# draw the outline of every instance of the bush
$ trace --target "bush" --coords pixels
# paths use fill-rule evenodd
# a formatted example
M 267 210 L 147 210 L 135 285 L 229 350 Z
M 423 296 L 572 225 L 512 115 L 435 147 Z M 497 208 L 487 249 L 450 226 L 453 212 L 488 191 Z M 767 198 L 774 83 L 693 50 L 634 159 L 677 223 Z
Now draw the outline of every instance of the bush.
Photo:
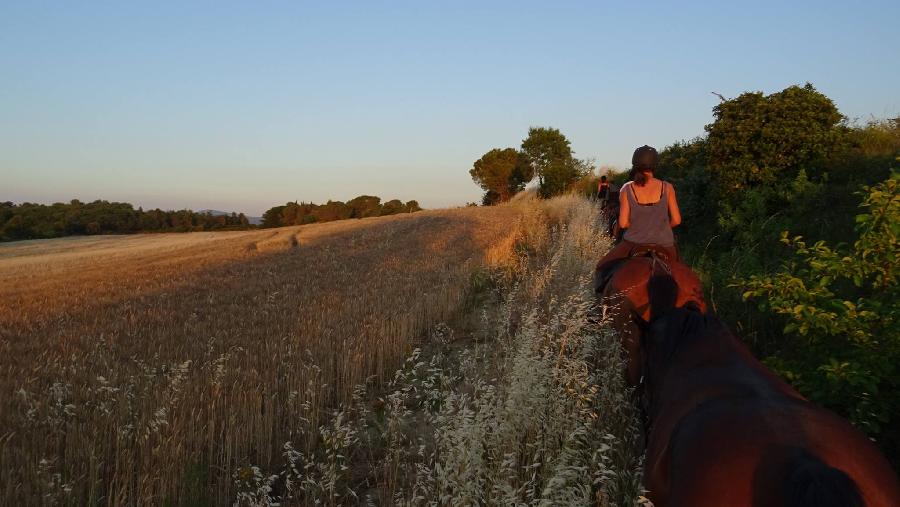
M 831 247 L 822 240 L 810 245 L 799 236 L 791 237 L 784 231 L 781 240 L 795 253 L 779 272 L 769 275 L 754 275 L 742 281 L 745 298 L 758 302 L 761 309 L 782 317 L 786 323 L 783 330 L 805 353 L 787 358 L 769 358 L 768 362 L 812 399 L 847 416 L 859 427 L 874 437 L 881 437 L 900 411 L 900 367 L 900 285 L 897 280 L 900 269 L 900 178 L 895 176 L 873 187 L 863 187 L 863 213 L 856 216 L 857 239 L 851 247 Z
M 729 197 L 740 197 L 737 192 L 758 185 L 775 184 L 786 177 L 792 178 L 799 169 L 807 168 L 840 149 L 844 130 L 837 127 L 844 119 L 831 100 L 807 83 L 804 87 L 792 86 L 767 96 L 759 92 L 745 93 L 734 99 L 722 102 L 713 108 L 715 121 L 707 126 L 709 163 L 724 194 Z
M 896 233 L 864 234 L 855 216 L 873 215 L 873 207 L 895 183 L 884 182 L 897 168 L 900 155 L 900 119 L 872 121 L 862 125 L 848 125 L 841 120 L 832 102 L 809 86 L 792 87 L 774 95 L 747 94 L 717 106 L 715 122 L 707 127 L 710 136 L 672 145 L 661 151 L 659 175 L 675 185 L 684 221 L 677 231 L 681 257 L 701 276 L 709 305 L 740 334 L 758 356 L 807 396 L 846 417 L 863 430 L 876 437 L 883 451 L 894 464 L 900 463 L 900 432 L 895 421 L 885 422 L 887 415 L 900 412 L 895 378 L 900 372 L 891 365 L 899 360 L 895 343 L 887 345 L 887 337 L 897 336 L 897 329 L 887 330 L 886 311 L 894 323 L 896 307 L 887 308 L 896 294 L 877 293 L 864 275 L 861 287 L 852 276 L 823 276 L 825 253 L 872 268 L 873 253 L 855 243 L 862 238 L 896 238 Z M 862 334 L 876 340 L 877 345 L 856 344 L 847 326 L 864 325 L 874 300 L 879 302 L 879 331 L 874 327 Z M 830 334 L 821 329 L 820 317 L 845 327 Z M 752 291 L 748 296 L 758 304 L 749 306 L 741 293 Z M 820 293 L 819 284 L 835 296 L 827 298 Z M 751 280 L 772 285 L 745 285 Z M 800 317 L 807 325 L 802 335 Z M 850 316 L 856 323 L 843 322 Z M 860 204 L 868 211 L 859 213 Z

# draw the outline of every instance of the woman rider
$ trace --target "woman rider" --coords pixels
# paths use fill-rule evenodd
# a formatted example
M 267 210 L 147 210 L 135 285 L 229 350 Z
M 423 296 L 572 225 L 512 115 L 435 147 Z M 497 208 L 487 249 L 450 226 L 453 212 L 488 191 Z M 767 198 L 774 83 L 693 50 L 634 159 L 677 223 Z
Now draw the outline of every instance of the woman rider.
M 633 155 L 631 175 L 632 180 L 623 185 L 619 192 L 620 206 L 618 224 L 621 229 L 625 229 L 624 238 L 600 260 L 597 266 L 598 273 L 614 261 L 630 257 L 634 251 L 651 248 L 666 255 L 670 261 L 678 258 L 672 229 L 681 223 L 681 217 L 676 198 L 674 187 L 669 183 L 653 177 L 660 157 L 654 148 L 646 145 L 636 149 Z

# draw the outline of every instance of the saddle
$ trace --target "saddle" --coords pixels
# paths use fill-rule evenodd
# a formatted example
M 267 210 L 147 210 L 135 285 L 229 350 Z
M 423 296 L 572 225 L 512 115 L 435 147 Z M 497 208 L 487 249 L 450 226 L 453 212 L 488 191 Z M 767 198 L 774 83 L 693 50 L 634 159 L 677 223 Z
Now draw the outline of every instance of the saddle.
M 666 266 L 675 259 L 670 259 L 670 253 L 664 248 L 659 245 L 649 244 L 651 245 L 637 245 L 630 250 L 627 257 L 614 260 L 606 264 L 603 268 L 595 270 L 594 277 L 594 293 L 598 296 L 602 294 L 612 277 L 621 266 L 627 261 L 633 258 L 644 257 L 653 259 L 661 263 Z

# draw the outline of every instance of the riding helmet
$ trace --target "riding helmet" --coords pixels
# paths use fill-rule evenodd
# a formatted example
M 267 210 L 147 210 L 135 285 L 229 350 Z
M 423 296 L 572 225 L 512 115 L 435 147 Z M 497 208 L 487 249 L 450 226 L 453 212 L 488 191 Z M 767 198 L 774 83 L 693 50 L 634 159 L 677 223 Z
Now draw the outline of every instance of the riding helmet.
M 636 169 L 646 169 L 655 170 L 659 161 L 659 155 L 656 149 L 648 145 L 644 145 L 635 150 L 632 159 L 632 166 Z

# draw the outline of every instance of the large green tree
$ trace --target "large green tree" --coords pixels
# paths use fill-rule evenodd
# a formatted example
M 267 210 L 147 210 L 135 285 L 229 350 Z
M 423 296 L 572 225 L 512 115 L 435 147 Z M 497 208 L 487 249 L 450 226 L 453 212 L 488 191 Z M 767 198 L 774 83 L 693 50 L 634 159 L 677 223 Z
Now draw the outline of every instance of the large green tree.
M 765 95 L 761 92 L 744 93 L 734 99 L 724 101 L 713 108 L 714 121 L 705 127 L 708 133 L 707 152 L 713 175 L 726 197 L 736 195 L 739 191 L 759 185 L 769 185 L 794 178 L 801 169 L 807 169 L 839 148 L 843 131 L 840 126 L 844 118 L 831 100 L 808 83 L 804 86 L 791 86 L 777 93 Z
M 506 201 L 522 189 L 534 177 L 534 171 L 525 156 L 513 148 L 493 149 L 486 153 L 474 163 L 472 168 L 469 172 L 474 181 L 486 191 L 484 202 L 488 204 Z
M 547 127 L 530 127 L 527 138 L 522 141 L 521 150 L 533 171 L 538 176 L 540 183 L 540 194 L 544 197 L 548 197 L 562 193 L 582 176 L 584 163 L 575 159 L 568 140 L 558 129 Z

